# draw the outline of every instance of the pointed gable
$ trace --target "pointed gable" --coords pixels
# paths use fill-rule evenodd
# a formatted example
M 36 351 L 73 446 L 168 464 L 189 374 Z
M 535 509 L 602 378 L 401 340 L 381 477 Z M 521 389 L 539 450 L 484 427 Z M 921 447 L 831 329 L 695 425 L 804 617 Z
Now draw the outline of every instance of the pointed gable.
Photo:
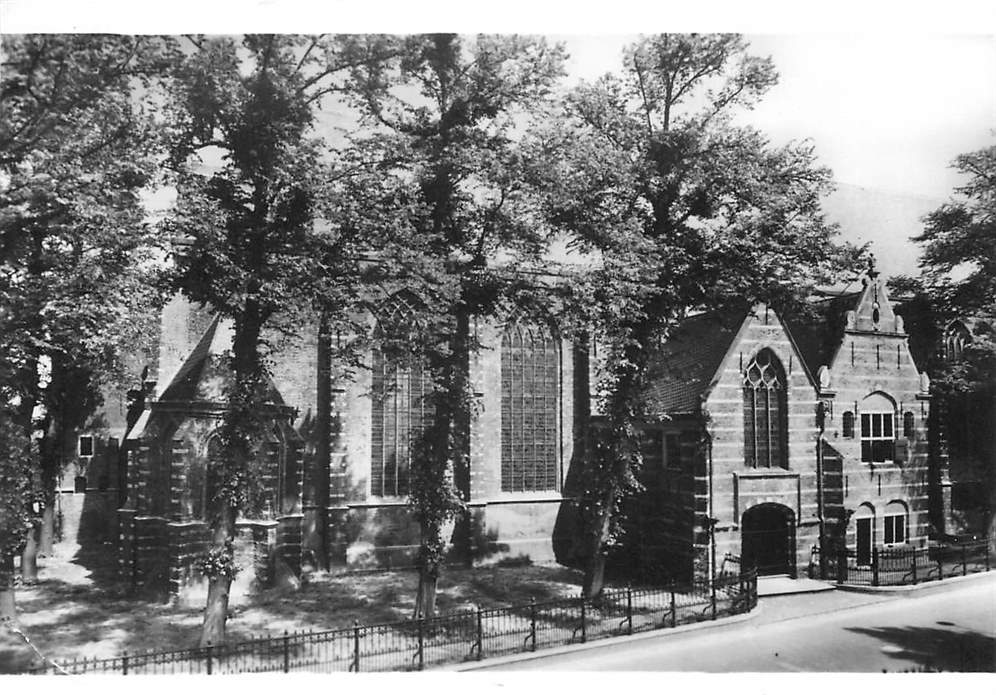
M 898 318 L 889 299 L 886 284 L 877 271 L 869 270 L 864 288 L 853 311 L 853 316 L 848 314 L 847 329 L 862 332 L 904 334 L 904 329 L 902 320 Z
M 233 330 L 230 322 L 217 315 L 211 321 L 198 343 L 184 362 L 158 400 L 162 402 L 224 402 L 226 398 L 226 391 L 232 376 L 228 361 L 233 339 Z M 273 381 L 268 378 L 266 402 L 277 405 L 284 405 L 283 401 Z

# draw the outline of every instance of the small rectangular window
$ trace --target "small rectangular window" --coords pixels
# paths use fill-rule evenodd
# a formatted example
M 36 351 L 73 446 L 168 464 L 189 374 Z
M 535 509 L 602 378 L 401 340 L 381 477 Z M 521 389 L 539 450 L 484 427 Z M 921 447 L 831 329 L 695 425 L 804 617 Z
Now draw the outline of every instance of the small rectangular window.
M 79 437 L 79 456 L 84 457 L 92 457 L 94 452 L 93 447 L 93 437 L 88 435 Z
M 901 544 L 905 542 L 905 515 L 892 515 L 884 517 L 885 526 L 884 531 L 884 544 Z

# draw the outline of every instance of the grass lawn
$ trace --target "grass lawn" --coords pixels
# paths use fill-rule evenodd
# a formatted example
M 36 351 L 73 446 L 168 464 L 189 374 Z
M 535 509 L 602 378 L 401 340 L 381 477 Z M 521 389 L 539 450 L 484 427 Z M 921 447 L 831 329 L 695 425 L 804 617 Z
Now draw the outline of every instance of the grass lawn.
M 91 560 L 86 566 L 58 554 L 40 560 L 39 584 L 18 588 L 17 601 L 20 627 L 44 655 L 55 660 L 114 656 L 129 651 L 180 649 L 197 645 L 202 607 L 182 607 L 136 600 L 100 577 L 109 576 L 108 567 L 96 568 Z M 364 624 L 402 620 L 412 615 L 417 575 L 411 570 L 342 575 L 316 574 L 301 589 L 266 589 L 232 607 L 228 624 L 229 638 L 236 640 L 269 633 L 274 635 L 289 631 L 325 630 L 352 626 L 354 620 Z M 539 601 L 579 594 L 582 573 L 556 565 L 524 565 L 473 569 L 449 568 L 440 577 L 437 609 L 442 612 L 527 603 L 531 597 Z M 108 548 L 103 561 L 114 563 L 114 548 Z

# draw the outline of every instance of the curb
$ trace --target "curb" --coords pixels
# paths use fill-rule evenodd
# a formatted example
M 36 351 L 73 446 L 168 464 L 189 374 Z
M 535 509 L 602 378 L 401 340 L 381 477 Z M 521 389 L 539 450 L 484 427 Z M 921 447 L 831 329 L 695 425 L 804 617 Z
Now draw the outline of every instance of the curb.
M 913 595 L 927 592 L 931 590 L 992 578 L 996 574 L 993 570 L 986 572 L 980 572 L 968 575 L 952 577 L 945 579 L 909 585 L 887 586 L 875 586 L 851 584 L 838 584 L 836 589 L 844 591 L 856 593 Z
M 708 621 L 677 626 L 673 628 L 660 628 L 632 635 L 602 638 L 581 644 L 574 644 L 509 655 L 495 657 L 473 662 L 466 662 L 435 667 L 431 671 L 443 671 L 462 672 L 493 669 L 506 665 L 588 650 L 620 645 L 695 631 L 702 631 L 740 624 L 756 617 L 761 611 L 760 602 L 751 612 L 718 619 L 714 621 Z

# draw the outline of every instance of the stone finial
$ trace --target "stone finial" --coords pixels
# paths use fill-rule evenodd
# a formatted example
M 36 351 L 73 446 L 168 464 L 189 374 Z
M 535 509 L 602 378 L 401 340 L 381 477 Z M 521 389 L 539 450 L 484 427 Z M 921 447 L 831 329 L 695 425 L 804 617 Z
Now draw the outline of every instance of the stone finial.
M 895 325 L 896 333 L 905 333 L 904 326 L 904 322 L 903 317 L 897 314 L 895 318 Z
M 849 310 L 846 314 L 846 329 L 852 330 L 855 329 L 856 321 L 856 314 L 854 310 Z
M 817 375 L 819 386 L 822 391 L 830 387 L 831 383 L 831 375 L 830 371 L 826 365 L 822 365 L 819 369 Z
M 928 393 L 930 389 L 930 380 L 929 375 L 925 372 L 920 373 L 920 391 L 923 393 Z

